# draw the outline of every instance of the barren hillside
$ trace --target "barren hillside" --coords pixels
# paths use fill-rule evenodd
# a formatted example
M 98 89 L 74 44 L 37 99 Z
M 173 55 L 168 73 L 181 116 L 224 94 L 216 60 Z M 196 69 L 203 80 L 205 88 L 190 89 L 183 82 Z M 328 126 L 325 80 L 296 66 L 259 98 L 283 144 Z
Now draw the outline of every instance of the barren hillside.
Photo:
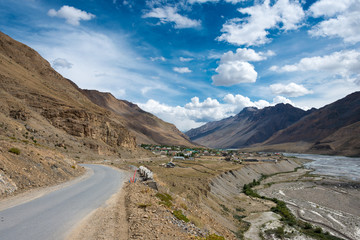
M 112 112 L 102 108 L 92 102 L 78 90 L 74 84 L 61 76 L 34 50 L 14 40 L 0 31 L 0 149 L 2 153 L 0 159 L 0 194 L 8 194 L 13 192 L 63 181 L 79 174 L 84 171 L 73 160 L 87 160 L 111 157 L 134 157 L 145 154 L 143 150 L 137 148 L 135 138 L 127 129 L 122 119 Z
M 110 93 L 104 93 L 94 90 L 82 90 L 83 93 L 94 103 L 104 108 L 109 110 L 123 118 L 124 124 L 136 138 L 137 143 L 140 144 L 144 143 L 147 144 L 180 145 L 185 146 L 193 146 L 188 137 L 177 129 L 174 125 L 166 122 L 149 113 L 142 110 L 136 104 L 123 100 L 118 100 Z

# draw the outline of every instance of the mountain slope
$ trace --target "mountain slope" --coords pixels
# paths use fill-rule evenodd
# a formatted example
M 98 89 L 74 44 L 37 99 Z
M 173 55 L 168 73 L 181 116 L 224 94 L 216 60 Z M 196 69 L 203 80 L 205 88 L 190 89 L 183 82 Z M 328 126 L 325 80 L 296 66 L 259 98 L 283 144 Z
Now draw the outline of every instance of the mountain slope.
M 174 125 L 166 122 L 149 113 L 142 110 L 136 104 L 123 100 L 119 100 L 109 93 L 104 93 L 94 90 L 82 90 L 83 93 L 94 103 L 104 108 L 109 110 L 123 118 L 124 124 L 136 138 L 137 143 L 172 145 L 192 146 L 194 145 L 185 134 L 181 133 Z
M 309 113 L 288 104 L 279 104 L 273 107 L 268 107 L 260 110 L 252 107 L 243 109 L 240 113 L 233 117 L 218 121 L 208 123 L 196 129 L 192 129 L 186 133 L 190 138 L 192 140 L 198 143 L 209 147 L 222 148 L 237 148 L 244 147 L 263 142 L 269 138 L 276 132 L 289 126 Z
M 126 128 L 121 118 L 115 114 L 93 103 L 79 91 L 75 84 L 64 78 L 53 69 L 48 62 L 39 55 L 36 51 L 0 32 L 0 196 L 60 182 L 65 181 L 84 172 L 83 168 L 77 165 L 76 161 L 88 161 L 94 159 L 114 158 L 143 156 L 147 154 L 136 146 L 135 139 Z
M 315 111 L 294 124 L 288 128 L 280 131 L 265 142 L 264 145 L 271 145 L 287 143 L 306 142 L 312 144 L 310 151 L 318 153 L 337 154 L 356 155 L 360 155 L 360 140 L 359 136 L 360 128 L 360 92 L 354 92 L 344 98 L 323 107 Z

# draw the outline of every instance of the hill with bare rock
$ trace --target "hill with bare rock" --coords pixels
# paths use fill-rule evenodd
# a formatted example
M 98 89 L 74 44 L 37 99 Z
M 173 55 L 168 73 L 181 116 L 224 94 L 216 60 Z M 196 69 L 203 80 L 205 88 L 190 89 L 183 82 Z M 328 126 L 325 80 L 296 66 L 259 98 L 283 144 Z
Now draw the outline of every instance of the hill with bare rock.
M 80 91 L 75 84 L 59 75 L 36 51 L 0 32 L 0 131 L 1 153 L 0 162 L 0 193 L 5 194 L 20 190 L 66 180 L 83 172 L 74 161 L 65 159 L 87 160 L 111 157 L 122 157 L 129 158 L 149 154 L 137 147 L 135 137 L 127 130 L 124 118 L 93 103 Z
M 308 111 L 304 111 L 287 104 L 279 104 L 275 106 L 265 108 L 260 110 L 252 107 L 243 109 L 240 113 L 235 116 L 218 121 L 208 123 L 198 128 L 190 130 L 186 133 L 193 141 L 206 146 L 216 148 L 247 148 L 243 150 L 258 151 L 277 151 L 310 153 L 353 156 L 360 156 L 360 92 L 355 92 L 342 99 L 318 109 L 312 109 Z
M 195 146 L 186 135 L 181 132 L 173 125 L 162 120 L 150 113 L 144 111 L 135 104 L 124 100 L 118 100 L 110 93 L 105 93 L 94 90 L 82 90 L 83 93 L 94 103 L 102 107 L 111 111 L 117 115 L 123 118 L 125 127 L 135 136 L 138 144 L 159 144 L 170 145 Z
M 352 156 L 360 156 L 360 140 L 359 136 L 360 132 L 360 92 L 355 92 L 335 102 L 325 106 L 313 112 L 291 126 L 279 132 L 266 141 L 263 145 L 279 145 L 287 143 L 291 143 L 289 145 L 298 145 L 302 142 L 308 143 L 310 145 L 309 149 L 305 149 L 305 151 L 309 152 L 325 154 L 336 154 Z
M 267 107 L 263 109 L 259 109 L 252 107 L 244 108 L 240 113 L 235 116 L 218 121 L 208 123 L 198 128 L 190 130 L 186 134 L 194 141 L 205 146 L 217 148 L 237 148 L 244 147 L 263 142 L 272 136 L 276 132 L 289 126 L 309 113 L 301 109 L 293 107 L 289 104 L 279 104 L 272 107 Z

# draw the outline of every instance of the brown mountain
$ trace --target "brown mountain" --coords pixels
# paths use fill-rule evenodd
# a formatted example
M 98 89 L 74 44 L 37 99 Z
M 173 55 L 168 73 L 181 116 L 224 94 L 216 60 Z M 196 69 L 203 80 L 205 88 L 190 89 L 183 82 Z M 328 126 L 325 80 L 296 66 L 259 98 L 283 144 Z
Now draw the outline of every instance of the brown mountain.
M 142 110 L 136 104 L 123 100 L 119 100 L 109 93 L 105 93 L 94 90 L 82 90 L 83 93 L 94 103 L 104 108 L 109 110 L 123 118 L 125 127 L 135 136 L 138 144 L 144 143 L 147 144 L 179 145 L 186 146 L 192 146 L 194 145 L 187 136 L 178 130 L 175 125 L 166 122 L 149 113 Z
M 43 186 L 66 180 L 83 172 L 82 168 L 77 165 L 76 161 L 88 161 L 93 159 L 122 158 L 134 158 L 151 155 L 137 146 L 135 136 L 140 136 L 140 141 L 158 143 L 192 145 L 173 125 L 166 123 L 126 101 L 119 101 L 108 94 L 104 94 L 97 92 L 82 91 L 72 82 L 64 78 L 53 69 L 48 62 L 39 55 L 36 51 L 0 32 L 0 195 L 16 192 L 35 187 Z M 108 97 L 103 105 L 93 99 L 96 94 L 98 98 Z
M 289 126 L 309 113 L 288 104 L 279 104 L 272 107 L 267 107 L 263 109 L 258 109 L 253 107 L 245 108 L 238 114 L 236 116 L 218 121 L 208 123 L 198 128 L 190 130 L 186 134 L 194 141 L 205 146 L 217 148 L 240 148 L 263 142 L 272 136 L 276 132 Z
M 329 154 L 341 154 L 350 156 L 355 155 L 360 156 L 360 92 L 354 92 L 344 98 L 323 107 L 313 112 L 291 126 L 277 133 L 265 142 L 263 145 L 274 145 L 288 143 L 294 146 L 301 143 L 308 143 L 311 147 L 305 150 L 311 152 Z

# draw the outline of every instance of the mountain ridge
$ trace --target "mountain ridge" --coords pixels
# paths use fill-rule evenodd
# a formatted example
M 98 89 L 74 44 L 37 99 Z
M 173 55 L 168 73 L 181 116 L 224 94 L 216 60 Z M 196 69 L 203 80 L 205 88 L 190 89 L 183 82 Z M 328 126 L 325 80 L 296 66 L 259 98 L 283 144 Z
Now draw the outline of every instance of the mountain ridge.
M 277 131 L 290 125 L 302 117 L 309 113 L 309 112 L 294 107 L 289 104 L 279 104 L 272 107 L 267 107 L 263 109 L 259 109 L 252 107 L 244 108 L 241 112 L 234 116 L 218 121 L 208 123 L 199 128 L 190 130 L 186 133 L 190 138 L 192 140 L 198 143 L 209 147 L 224 148 L 235 148 L 248 146 L 252 144 L 260 143 L 266 140 Z
M 193 129 L 187 132 L 191 139 L 196 142 L 203 145 L 216 148 L 245 148 L 248 150 L 261 151 L 263 150 L 272 151 L 302 152 L 324 154 L 333 154 L 351 156 L 360 156 L 360 122 L 360 92 L 354 92 L 341 99 L 327 105 L 319 109 L 311 109 L 307 111 L 299 110 L 298 114 L 295 113 L 284 118 L 279 118 L 280 115 L 276 115 L 280 109 L 285 111 L 297 109 L 288 104 L 277 105 L 259 110 L 254 110 L 254 108 L 245 108 L 237 115 L 218 121 L 208 123 L 196 129 Z M 287 110 L 284 106 L 288 106 Z
M 136 137 L 138 145 L 142 143 L 149 144 L 174 145 L 189 146 L 195 146 L 195 144 L 191 143 L 188 137 L 177 129 L 175 125 L 166 122 L 152 114 L 143 110 L 137 105 L 128 101 L 116 99 L 111 93 L 105 93 L 95 90 L 81 90 L 83 94 L 89 98 L 94 103 L 124 118 L 124 124 Z

